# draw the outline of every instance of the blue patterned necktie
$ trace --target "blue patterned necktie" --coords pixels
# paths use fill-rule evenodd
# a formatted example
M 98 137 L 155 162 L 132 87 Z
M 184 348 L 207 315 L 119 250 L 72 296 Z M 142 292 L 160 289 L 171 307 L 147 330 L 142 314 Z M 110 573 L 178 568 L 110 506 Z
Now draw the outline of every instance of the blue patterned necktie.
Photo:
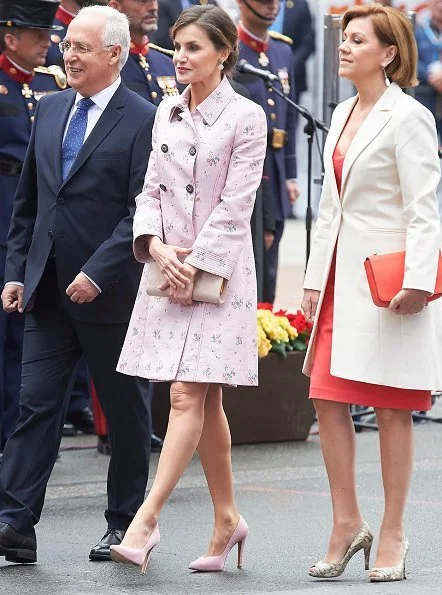
M 63 182 L 65 181 L 74 162 L 83 144 L 87 126 L 88 111 L 95 103 L 89 98 L 83 98 L 78 102 L 76 111 L 74 113 L 70 121 L 68 128 L 62 147 L 62 172 Z

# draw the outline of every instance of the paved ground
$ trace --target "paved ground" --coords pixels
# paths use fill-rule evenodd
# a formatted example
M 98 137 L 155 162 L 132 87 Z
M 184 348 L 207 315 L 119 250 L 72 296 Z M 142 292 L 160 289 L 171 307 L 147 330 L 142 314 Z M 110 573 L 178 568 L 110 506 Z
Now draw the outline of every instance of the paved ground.
M 244 570 L 236 571 L 233 554 L 224 573 L 200 575 L 188 572 L 187 564 L 204 551 L 211 531 L 211 506 L 198 460 L 194 461 L 165 509 L 160 523 L 162 542 L 153 554 L 147 574 L 143 577 L 132 567 L 110 563 L 92 563 L 87 560 L 89 550 L 105 528 L 102 512 L 105 505 L 105 479 L 107 459 L 93 449 L 65 452 L 55 468 L 47 493 L 46 507 L 38 529 L 38 564 L 34 566 L 0 565 L 0 593 L 16 595 L 62 594 L 66 595 L 127 594 L 307 593 L 328 595 L 378 593 L 393 595 L 405 593 L 440 594 L 442 577 L 441 544 L 442 518 L 442 481 L 441 426 L 427 423 L 416 428 L 417 457 L 416 470 L 407 517 L 407 528 L 411 546 L 408 569 L 410 579 L 402 584 L 372 585 L 366 581 L 362 553 L 351 562 L 344 577 L 333 581 L 317 582 L 307 576 L 306 569 L 323 554 L 330 522 L 330 507 L 327 484 L 321 459 L 318 437 L 314 434 L 307 442 L 234 447 L 233 457 L 238 503 L 251 528 L 245 552 Z M 379 473 L 377 433 L 365 432 L 358 435 L 358 485 L 362 508 L 367 519 L 376 530 L 382 513 L 382 491 Z M 64 445 L 93 445 L 95 438 L 78 437 L 65 439 Z M 156 454 L 152 461 L 152 477 L 158 460 Z M 436 409 L 442 414 L 442 403 Z

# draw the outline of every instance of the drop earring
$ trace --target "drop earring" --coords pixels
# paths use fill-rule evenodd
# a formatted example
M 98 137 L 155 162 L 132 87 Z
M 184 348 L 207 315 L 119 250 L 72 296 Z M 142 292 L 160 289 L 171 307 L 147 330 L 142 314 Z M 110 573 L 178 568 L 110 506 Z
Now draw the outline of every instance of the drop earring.
M 222 61 L 220 59 L 218 66 L 218 68 L 221 72 L 224 68 L 224 65 Z
M 388 78 L 386 71 L 385 66 L 381 65 L 381 67 L 383 71 L 385 82 L 385 84 L 387 87 L 390 86 L 390 80 Z

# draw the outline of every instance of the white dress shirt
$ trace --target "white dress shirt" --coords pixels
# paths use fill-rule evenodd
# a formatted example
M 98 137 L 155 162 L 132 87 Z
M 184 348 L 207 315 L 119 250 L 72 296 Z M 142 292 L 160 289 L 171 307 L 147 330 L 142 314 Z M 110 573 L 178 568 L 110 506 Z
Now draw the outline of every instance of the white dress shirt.
M 87 125 L 83 143 L 87 139 L 103 113 L 121 83 L 121 77 L 119 76 L 112 84 L 89 98 L 95 103 L 88 111 Z M 66 123 L 63 139 L 65 138 L 70 122 L 80 100 L 84 98 L 80 93 L 77 93 L 74 104 L 72 108 Z M 89 280 L 99 291 L 101 293 L 101 288 L 87 275 L 83 271 L 83 273 Z M 10 281 L 4 285 L 13 284 L 23 286 L 23 283 L 15 281 Z

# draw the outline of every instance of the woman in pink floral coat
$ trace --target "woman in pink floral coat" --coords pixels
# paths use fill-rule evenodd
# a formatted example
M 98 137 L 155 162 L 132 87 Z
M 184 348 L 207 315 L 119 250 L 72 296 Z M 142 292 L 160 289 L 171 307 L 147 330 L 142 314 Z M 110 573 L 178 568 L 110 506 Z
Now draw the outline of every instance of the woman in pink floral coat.
M 112 556 L 116 561 L 135 562 L 145 570 L 150 552 L 159 541 L 158 516 L 168 497 L 197 449 L 204 468 L 215 510 L 215 526 L 207 554 L 190 565 L 193 570 L 222 570 L 229 550 L 237 543 L 241 554 L 248 527 L 237 511 L 233 491 L 229 428 L 222 404 L 222 385 L 257 385 L 256 279 L 250 225 L 256 190 L 260 183 L 267 142 L 266 119 L 262 108 L 233 91 L 226 75 L 233 69 L 237 56 L 237 32 L 234 24 L 225 12 L 214 6 L 195 6 L 183 12 L 174 28 L 175 55 L 174 60 L 178 80 L 188 85 L 182 96 L 166 98 L 158 108 L 153 136 L 153 146 L 142 194 L 138 197 L 134 225 L 134 250 L 137 259 L 146 264 L 125 343 L 118 366 L 119 372 L 148 378 L 154 381 L 171 381 L 171 411 L 168 428 L 153 487 L 128 530 L 121 546 L 112 546 Z M 227 299 L 222 305 L 192 301 L 193 280 L 198 269 L 222 277 L 228 282 Z M 147 296 L 148 263 L 153 259 L 160 265 L 170 298 Z

